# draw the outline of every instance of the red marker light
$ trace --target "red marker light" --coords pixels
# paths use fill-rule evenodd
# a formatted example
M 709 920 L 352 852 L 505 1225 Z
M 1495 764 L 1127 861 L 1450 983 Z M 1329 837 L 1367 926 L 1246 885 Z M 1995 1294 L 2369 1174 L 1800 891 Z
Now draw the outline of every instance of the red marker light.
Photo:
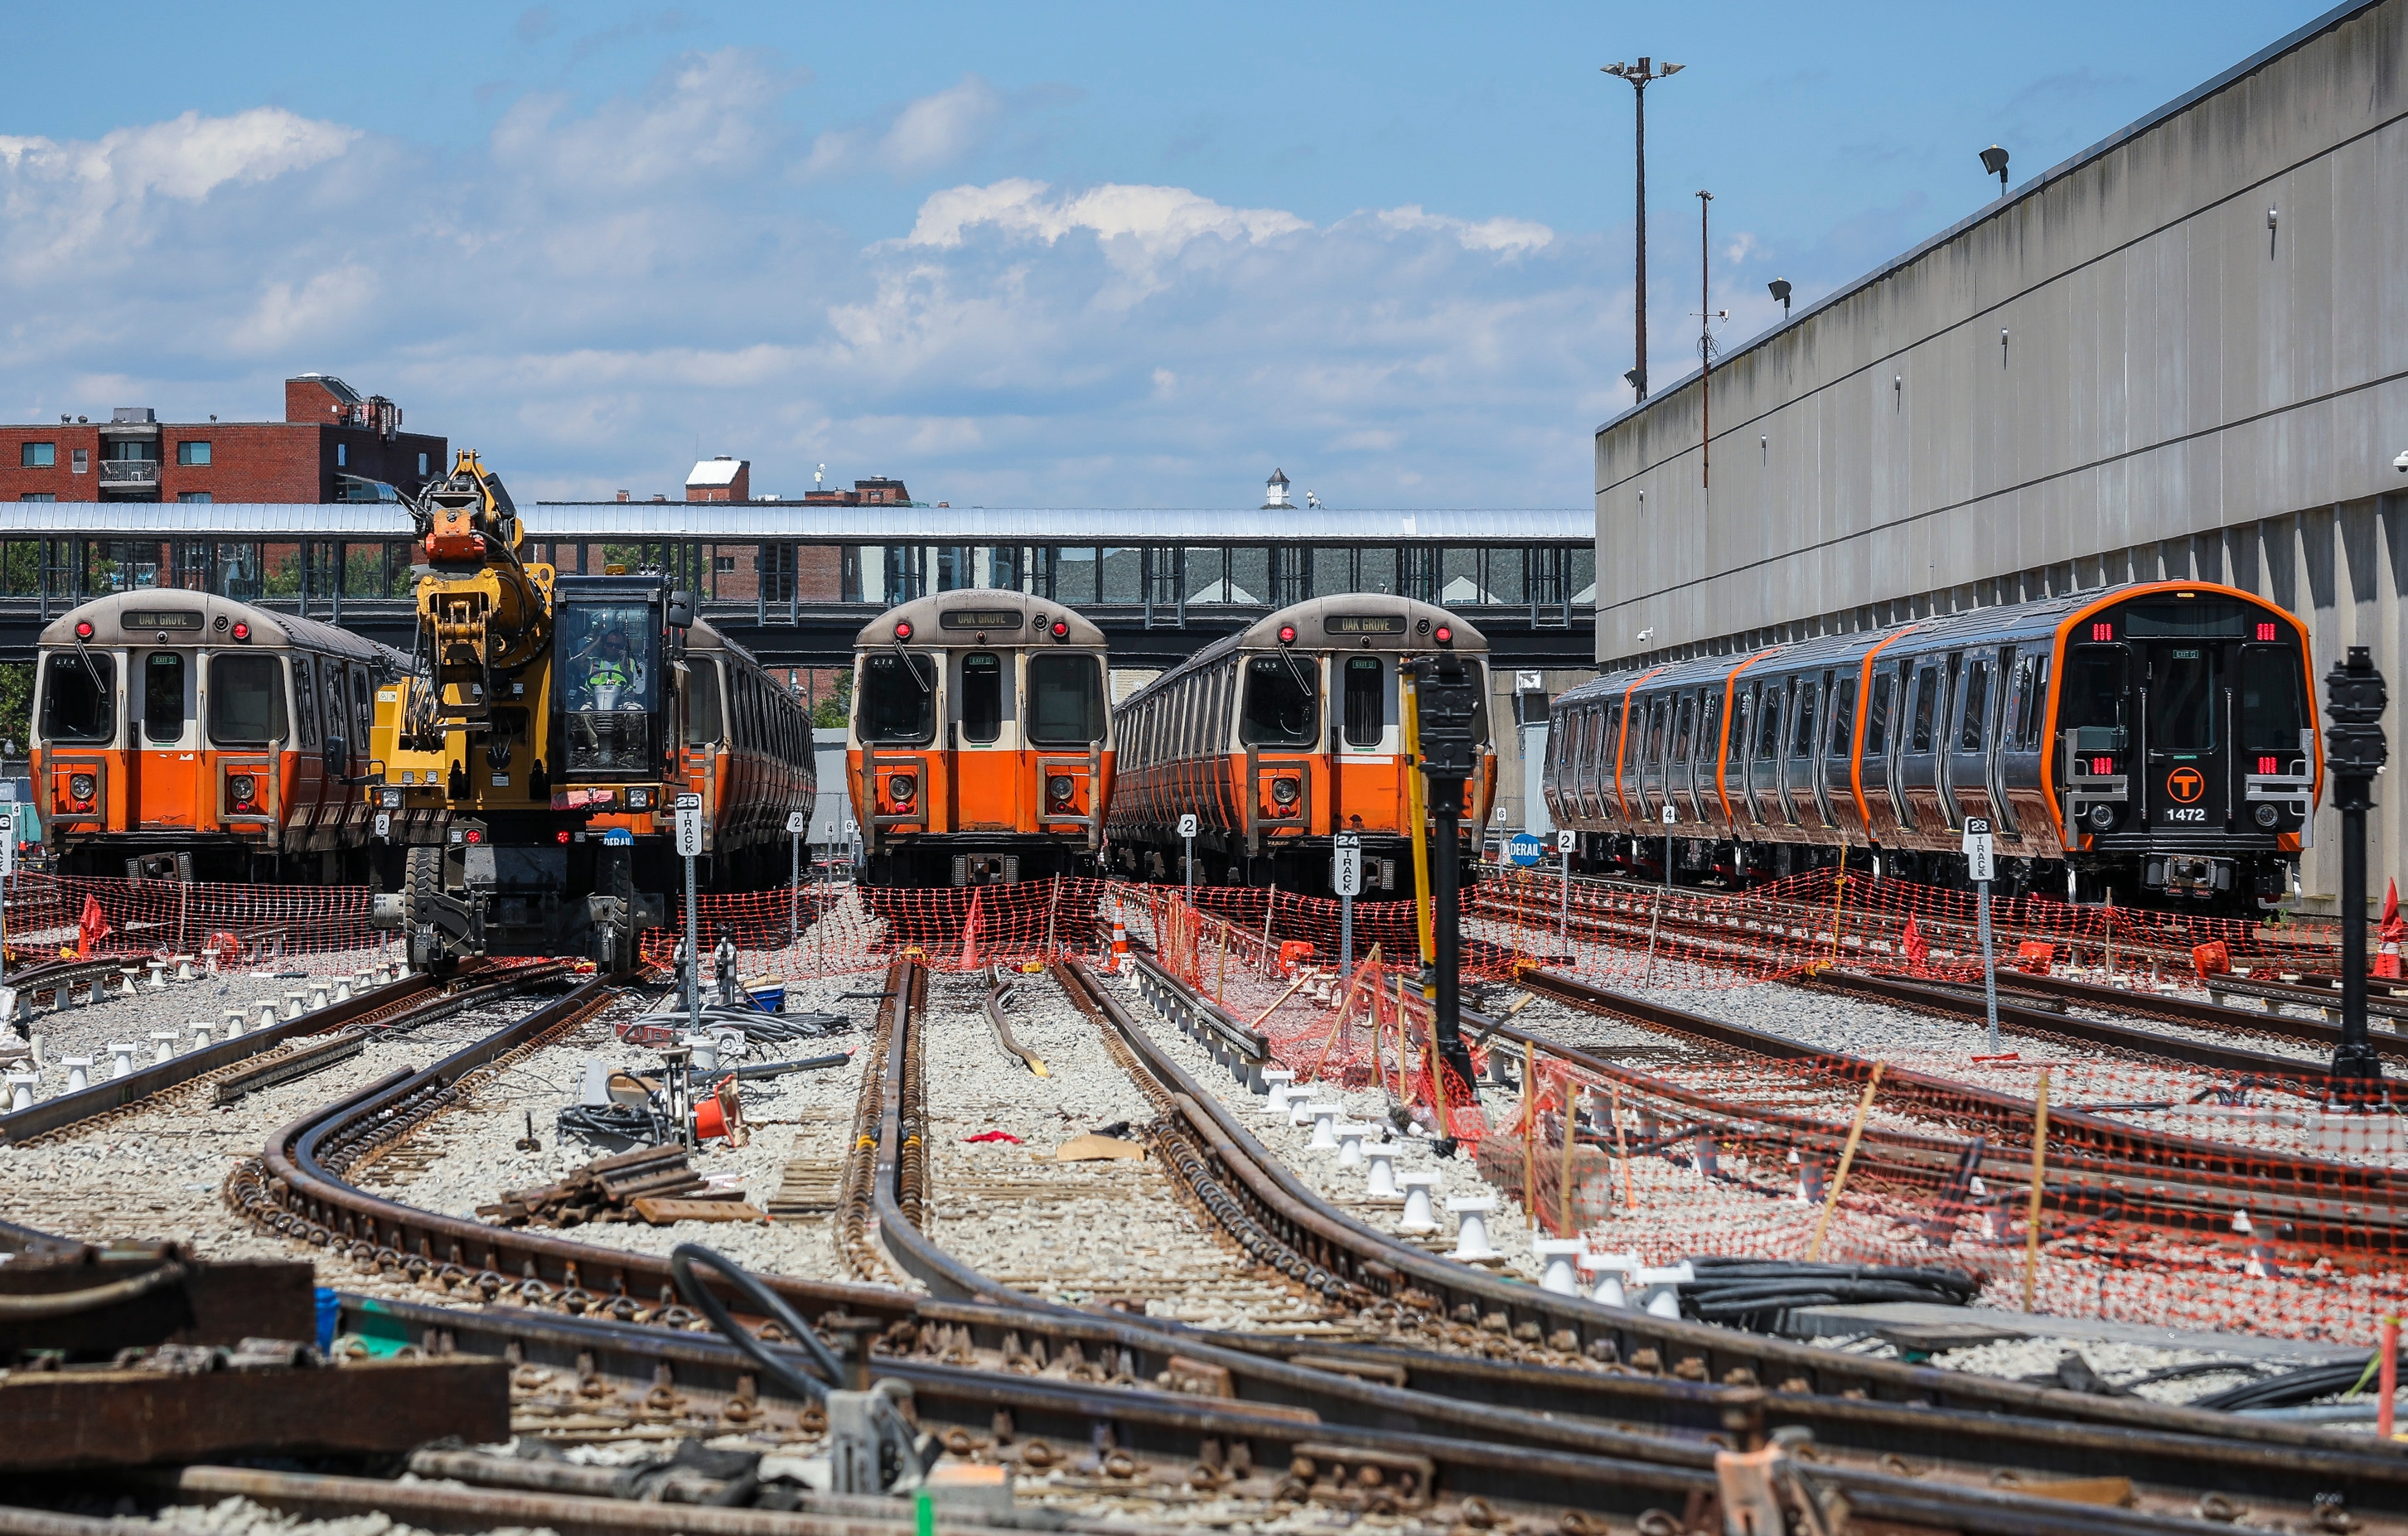
M 2256 639 L 2259 641 L 2275 641 L 2278 638 L 2276 624 L 2270 622 L 2262 622 L 2256 624 Z
M 251 629 L 247 623 L 238 621 L 232 625 L 231 635 L 236 641 L 247 641 L 251 637 Z
M 93 624 L 88 621 L 79 621 L 75 626 L 74 633 L 79 639 L 88 639 L 92 638 L 94 632 Z
M 2095 776 L 2105 776 L 2113 774 L 2113 758 L 2102 756 L 2092 758 L 2091 771 Z
M 1451 644 L 1453 638 L 1451 626 L 1441 624 L 1435 629 L 1433 639 L 1440 644 Z
M 471 844 L 480 844 L 482 840 L 482 834 L 480 830 L 471 828 L 465 833 L 465 842 Z
M 2259 756 L 2258 760 L 2258 774 L 2270 776 L 2278 773 L 2277 759 L 2271 756 Z
M 895 636 L 897 640 L 907 641 L 912 637 L 913 627 L 909 621 L 898 621 L 895 626 Z
M 2094 642 L 2106 642 L 2114 639 L 2113 622 L 2100 622 L 2092 624 L 2090 637 Z
M 1278 632 L 1279 641 L 1283 644 L 1292 644 L 1297 639 L 1297 629 L 1292 625 L 1283 625 Z
M 555 842 L 561 844 L 568 844 L 571 840 L 571 833 L 566 829 L 562 829 L 555 832 Z
M 1059 639 L 1067 638 L 1068 628 L 1067 623 L 1058 620 L 1051 625 L 1051 632 L 1054 638 Z

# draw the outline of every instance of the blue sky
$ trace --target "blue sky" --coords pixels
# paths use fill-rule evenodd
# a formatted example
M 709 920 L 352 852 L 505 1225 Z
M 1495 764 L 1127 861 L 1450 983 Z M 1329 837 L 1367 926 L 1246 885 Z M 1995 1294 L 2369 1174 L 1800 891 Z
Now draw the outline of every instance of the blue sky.
M 1999 141 L 2018 183 L 2250 54 L 2326 8 L 2303 3 L 2034 3 L 2014 7 L 1924 5 L 996 7 L 959 5 L 157 7 L 135 28 L 95 29 L 76 7 L 7 6 L 12 85 L 0 101 L 0 419 L 148 403 L 172 418 L 273 416 L 285 374 L 321 368 L 401 401 L 412 425 L 482 450 L 524 497 L 671 494 L 697 453 L 751 457 L 756 490 L 799 495 L 823 461 L 832 480 L 897 474 L 923 498 L 993 505 L 1241 506 L 1275 464 L 1332 507 L 1580 507 L 1589 499 L 1591 428 L 1628 402 L 1632 213 L 1629 90 L 1598 66 L 1645 52 L 1689 67 L 1649 92 L 1652 374 L 1660 386 L 1695 357 L 1698 188 L 1713 190 L 1714 301 L 1738 340 L 1774 318 L 1764 281 L 1784 276 L 1810 300 L 1978 208 L 1995 192 L 1974 157 Z

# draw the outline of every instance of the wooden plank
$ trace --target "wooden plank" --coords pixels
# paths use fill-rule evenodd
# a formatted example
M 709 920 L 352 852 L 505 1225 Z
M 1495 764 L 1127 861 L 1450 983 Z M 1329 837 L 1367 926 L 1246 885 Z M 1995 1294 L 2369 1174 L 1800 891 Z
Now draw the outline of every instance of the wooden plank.
M 707 1199 L 652 1198 L 640 1198 L 632 1202 L 632 1210 L 638 1218 L 651 1225 L 664 1226 L 688 1220 L 707 1222 L 767 1221 L 767 1213 L 738 1199 Z

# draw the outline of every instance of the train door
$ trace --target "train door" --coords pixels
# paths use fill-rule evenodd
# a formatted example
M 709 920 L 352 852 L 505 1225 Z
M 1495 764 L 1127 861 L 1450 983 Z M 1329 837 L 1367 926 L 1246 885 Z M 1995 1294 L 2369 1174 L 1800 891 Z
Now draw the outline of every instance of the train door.
M 1907 697 L 1898 760 L 1899 792 L 1909 813 L 1909 826 L 1901 840 L 1909 845 L 1933 849 L 1944 849 L 1952 820 L 1942 797 L 1941 782 L 1947 724 L 1947 658 L 1937 653 L 1914 658 L 1908 674 Z
M 1601 712 L 1592 711 L 1598 725 L 1585 758 L 1580 790 L 1584 806 L 1611 830 L 1621 821 L 1621 811 L 1616 785 L 1625 707 L 1624 696 L 1610 698 Z
M 1850 664 L 1837 670 L 1828 685 L 1830 692 L 1824 765 L 1821 805 L 1827 824 L 1838 829 L 1844 844 L 1862 847 L 1870 836 L 1857 798 L 1854 781 L 1855 741 L 1859 683 L 1856 665 Z
M 2223 831 L 2230 801 L 2229 773 L 2221 744 L 2225 703 L 2221 649 L 2203 639 L 2150 639 L 2139 643 L 2143 668 L 2143 747 L 2145 768 L 2141 788 L 2142 812 L 2152 830 Z
M 1734 837 L 1751 840 L 1756 821 L 1747 784 L 1747 768 L 1757 686 L 1752 679 L 1734 687 L 1726 741 L 1722 745 L 1722 769 L 1719 786 Z
M 1674 718 L 1666 775 L 1666 800 L 1674 807 L 1680 823 L 1693 827 L 1702 820 L 1697 804 L 1692 769 L 1696 749 L 1701 698 L 1696 691 L 1681 693 L 1674 707 Z
M 1338 749 L 1333 766 L 1332 831 L 1402 825 L 1390 734 L 1398 711 L 1393 668 L 1377 653 L 1332 653 L 1331 664 L 1338 673 L 1339 718 L 1334 724 Z
M 2003 825 L 2024 853 L 2036 857 L 2056 857 L 2062 853 L 2042 791 L 2043 730 L 2048 687 L 2048 648 L 2027 643 L 2014 648 L 2010 658 L 2001 658 L 2006 691 L 1998 751 L 1993 759 L 1994 800 L 2002 811 Z
M 1872 669 L 1865 698 L 1865 718 L 1861 754 L 1856 764 L 1868 819 L 1867 835 L 1871 840 L 1898 844 L 1905 823 L 1905 808 L 1897 791 L 1898 778 L 1894 767 L 1898 733 L 1894 728 L 1902 692 L 1899 668 L 1894 662 L 1879 661 Z
M 132 653 L 137 678 L 136 694 L 139 713 L 134 724 L 134 750 L 125 756 L 132 771 L 127 790 L 127 827 L 193 828 L 198 825 L 204 770 L 197 740 L 197 669 L 193 656 L 178 649 Z
M 1001 771 L 1006 754 L 1012 746 L 1011 667 L 1001 652 L 971 651 L 955 653 L 953 698 L 951 772 L 953 825 L 959 831 L 1011 831 L 1032 824 L 1036 785 L 1024 783 L 1030 772 Z
M 1771 679 L 1763 682 L 1757 701 L 1757 718 L 1750 768 L 1750 792 L 1757 825 L 1770 829 L 1784 828 L 1789 821 L 1781 797 L 1779 768 L 1790 689 L 1785 680 Z
M 1993 758 L 1997 737 L 1999 680 L 2001 653 L 1993 646 L 1963 652 L 1951 712 L 1945 781 L 1948 796 L 1957 825 L 1967 816 L 1984 816 L 2000 822 L 1993 785 Z
M 1728 815 L 1720 797 L 1718 765 L 1720 760 L 1725 686 L 1719 680 L 1702 689 L 1697 742 L 1692 760 L 1693 799 L 1699 811 L 1698 820 L 1720 836 L 1728 832 Z

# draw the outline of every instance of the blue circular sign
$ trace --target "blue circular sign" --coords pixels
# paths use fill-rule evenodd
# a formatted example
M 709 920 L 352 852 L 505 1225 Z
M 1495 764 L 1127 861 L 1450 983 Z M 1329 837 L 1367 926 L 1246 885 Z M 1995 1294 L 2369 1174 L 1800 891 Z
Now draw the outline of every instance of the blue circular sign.
M 1540 864 L 1544 853 L 1544 846 L 1539 838 L 1527 833 L 1517 833 L 1508 841 L 1506 849 L 1508 858 L 1517 865 L 1527 867 Z

